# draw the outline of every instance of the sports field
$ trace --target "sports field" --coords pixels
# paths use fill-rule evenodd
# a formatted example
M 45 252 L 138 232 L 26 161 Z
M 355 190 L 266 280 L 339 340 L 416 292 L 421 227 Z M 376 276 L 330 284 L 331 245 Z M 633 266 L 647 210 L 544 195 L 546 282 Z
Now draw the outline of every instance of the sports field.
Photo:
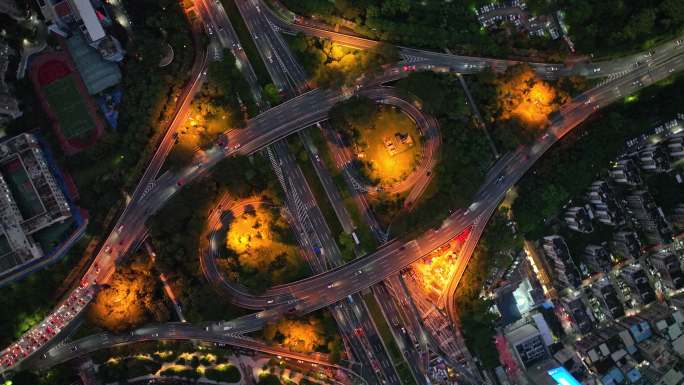
M 12 160 L 0 165 L 0 171 L 5 179 L 22 216 L 25 219 L 31 218 L 43 212 L 43 207 L 39 197 L 18 158 Z
M 61 78 L 55 80 L 43 86 L 43 90 L 47 100 L 59 123 L 61 129 L 66 139 L 80 138 L 85 137 L 88 132 L 96 126 L 91 119 L 86 105 L 78 89 L 74 78 L 74 74 L 70 74 Z

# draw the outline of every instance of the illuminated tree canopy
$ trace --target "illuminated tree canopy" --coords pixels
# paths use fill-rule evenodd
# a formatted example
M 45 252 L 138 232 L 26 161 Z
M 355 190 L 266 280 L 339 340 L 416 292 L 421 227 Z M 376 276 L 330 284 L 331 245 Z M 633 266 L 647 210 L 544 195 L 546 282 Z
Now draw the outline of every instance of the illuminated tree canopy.
M 169 320 L 169 312 L 164 303 L 163 293 L 161 292 L 160 283 L 154 275 L 150 261 L 138 259 L 126 266 L 119 267 L 111 280 L 110 284 L 99 292 L 95 300 L 88 308 L 87 315 L 89 321 L 98 326 L 111 331 L 120 331 L 130 329 L 150 321 L 163 322 Z

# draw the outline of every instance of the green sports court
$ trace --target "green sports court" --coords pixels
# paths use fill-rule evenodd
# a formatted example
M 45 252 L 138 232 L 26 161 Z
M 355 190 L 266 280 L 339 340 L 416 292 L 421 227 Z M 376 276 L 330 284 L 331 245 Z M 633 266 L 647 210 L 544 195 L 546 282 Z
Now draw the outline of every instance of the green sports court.
M 47 100 L 59 123 L 61 129 L 66 139 L 82 138 L 87 136 L 89 132 L 95 125 L 91 119 L 86 105 L 77 87 L 76 80 L 73 73 L 55 80 L 43 86 L 43 91 Z

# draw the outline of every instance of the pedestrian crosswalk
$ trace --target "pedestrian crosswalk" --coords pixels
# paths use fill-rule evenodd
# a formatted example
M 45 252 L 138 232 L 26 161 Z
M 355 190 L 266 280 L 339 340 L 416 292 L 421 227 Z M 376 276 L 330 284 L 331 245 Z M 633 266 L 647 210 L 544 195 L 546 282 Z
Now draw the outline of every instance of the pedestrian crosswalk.
M 634 70 L 634 68 L 630 68 L 619 72 L 609 74 L 608 77 L 603 80 L 599 83 L 599 86 L 602 86 L 612 81 L 623 77 L 628 74 Z
M 402 53 L 400 54 L 401 60 L 402 58 L 401 64 L 410 64 L 422 62 L 427 60 L 423 57 Z

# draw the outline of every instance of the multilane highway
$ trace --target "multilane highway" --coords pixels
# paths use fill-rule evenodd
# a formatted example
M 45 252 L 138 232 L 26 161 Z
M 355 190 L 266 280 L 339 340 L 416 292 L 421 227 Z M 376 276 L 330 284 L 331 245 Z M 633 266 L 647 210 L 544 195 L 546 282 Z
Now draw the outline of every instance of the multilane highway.
M 669 51 L 676 48 L 682 43 L 678 38 L 654 48 L 649 52 L 636 54 L 608 61 L 589 63 L 578 63 L 571 65 L 527 62 L 541 77 L 548 78 L 576 75 L 592 78 L 600 78 L 612 75 L 619 76 L 659 56 L 667 56 Z M 320 22 L 295 15 L 276 2 L 276 6 L 285 12 L 274 12 L 263 0 L 253 0 L 263 11 L 270 23 L 282 31 L 291 34 L 302 33 L 307 35 L 330 40 L 349 47 L 363 49 L 373 49 L 379 46 L 381 42 L 353 34 L 333 31 L 331 27 Z M 491 68 L 498 72 L 502 72 L 510 66 L 521 63 L 521 61 L 466 56 L 443 53 L 400 46 L 396 46 L 403 62 L 407 64 L 419 64 L 425 66 L 448 68 L 453 71 L 463 74 L 480 72 L 485 68 Z M 286 12 L 289 16 L 282 16 Z
M 562 107 L 550 128 L 535 144 L 522 148 L 501 160 L 493 169 L 495 173 L 489 176 L 469 208 L 457 211 L 448 218 L 439 229 L 435 229 L 411 241 L 402 244 L 398 242 L 391 243 L 374 253 L 328 272 L 267 291 L 265 297 L 272 296 L 274 301 L 267 310 L 234 320 L 211 325 L 208 332 L 214 335 L 218 333 L 226 334 L 241 333 L 252 330 L 253 323 L 258 323 L 263 319 L 277 318 L 294 308 L 297 313 L 305 313 L 334 303 L 350 294 L 372 285 L 403 268 L 449 240 L 471 224 L 490 214 L 508 189 L 517 182 L 528 169 L 556 142 L 598 109 L 623 98 L 639 89 L 665 78 L 673 72 L 684 68 L 684 58 L 679 56 L 639 70 L 609 84 L 591 90 Z M 160 180 L 167 187 L 159 187 L 157 191 L 150 193 L 150 197 L 166 201 L 171 195 L 162 194 L 180 179 L 163 176 Z M 181 178 L 197 177 L 206 167 L 191 167 Z M 457 270 L 455 282 L 459 280 L 467 265 L 467 260 L 462 260 Z M 92 350 L 110 345 L 101 343 L 92 345 Z M 177 338 L 196 338 L 190 336 Z M 164 338 L 154 336 L 150 338 Z
M 308 312 L 333 303 L 351 294 L 380 281 L 387 276 L 397 272 L 434 249 L 442 245 L 473 223 L 481 216 L 487 217 L 503 196 L 550 146 L 599 108 L 621 99 L 639 89 L 666 77 L 671 73 L 682 68 L 683 57 L 678 56 L 639 69 L 607 85 L 590 90 L 562 107 L 548 131 L 533 146 L 523 147 L 511 155 L 501 160 L 493 169 L 497 172 L 489 177 L 472 204 L 465 210 L 459 210 L 446 219 L 440 228 L 431 230 L 416 239 L 404 243 L 394 242 L 387 245 L 376 252 L 324 273 L 299 281 L 267 290 L 264 296 L 275 300 L 269 306 L 274 308 L 281 307 L 294 300 L 298 301 L 296 306 L 290 306 L 297 312 Z M 463 263 L 457 270 L 457 277 L 461 276 L 467 263 Z M 253 143 L 261 139 L 254 139 L 254 142 L 244 144 L 241 148 L 257 146 Z M 274 131 L 278 129 L 276 125 L 271 125 Z
M 311 231 L 301 232 L 299 239 L 306 249 L 311 249 L 312 243 L 320 245 L 313 259 L 309 257 L 309 262 L 314 272 L 326 271 L 329 266 L 338 266 L 342 263 L 340 253 L 333 237 L 300 169 L 294 163 L 280 171 L 276 169 L 277 174 L 288 198 L 290 209 L 300 221 L 304 228 L 308 227 Z M 360 299 L 356 294 L 349 297 L 350 302 L 355 300 L 358 304 L 339 302 L 331 311 L 347 344 L 353 352 L 353 356 L 364 364 L 361 369 L 365 371 L 364 377 L 371 383 L 375 383 L 376 376 L 383 384 L 399 385 L 398 376 L 394 367 L 390 364 L 376 331 L 368 321 L 369 317 L 363 307 L 358 306 Z M 306 76 L 289 49 L 282 36 L 273 29 L 258 7 L 252 7 L 249 1 L 238 0 L 236 3 L 242 17 L 255 41 L 269 73 L 277 86 L 289 95 L 297 95 L 307 88 Z M 334 200 L 330 202 L 337 207 L 336 213 L 344 214 L 346 209 L 341 200 Z M 328 190 L 336 189 L 331 177 L 321 179 Z M 313 163 L 319 174 L 325 176 L 326 170 L 318 163 Z M 300 215 L 300 206 L 309 208 L 304 215 Z M 280 158 L 287 161 L 293 157 L 289 154 Z M 306 140 L 308 134 L 300 131 L 300 136 Z M 343 223 L 350 218 L 342 216 L 339 221 Z M 358 334 L 359 329 L 365 331 Z
M 365 383 L 365 381 L 354 372 L 344 367 L 330 363 L 329 358 L 324 354 L 319 353 L 311 354 L 301 354 L 285 349 L 269 346 L 260 341 L 242 336 L 227 334 L 219 334 L 208 331 L 204 328 L 184 323 L 169 323 L 159 325 L 146 326 L 125 334 L 100 333 L 77 340 L 73 342 L 60 345 L 52 349 L 39 358 L 33 358 L 28 366 L 33 369 L 45 369 L 53 366 L 94 352 L 103 349 L 147 341 L 168 340 L 188 340 L 210 342 L 221 346 L 223 345 L 255 351 L 275 356 L 285 360 L 293 360 L 301 364 L 305 363 L 309 365 L 312 370 L 323 368 L 337 376 L 347 377 L 355 382 Z
M 482 193 L 468 210 L 457 212 L 448 219 L 440 229 L 432 231 L 404 244 L 392 243 L 374 253 L 342 267 L 306 280 L 273 290 L 288 293 L 289 299 L 273 303 L 274 308 L 266 310 L 266 314 L 279 314 L 292 308 L 287 302 L 296 300 L 295 311 L 304 312 L 325 306 L 374 283 L 399 270 L 446 241 L 481 215 L 485 215 L 544 151 L 595 110 L 623 97 L 657 80 L 667 77 L 670 72 L 680 70 L 682 65 L 676 41 L 661 46 L 641 65 L 612 82 L 588 91 L 582 100 L 577 99 L 560 109 L 560 119 L 553 122 L 549 135 L 541 138 L 539 143 L 517 152 L 502 168 L 501 178 L 494 178 L 483 188 Z M 222 158 L 235 154 L 249 154 L 274 141 L 302 128 L 324 119 L 324 113 L 311 107 L 323 105 L 328 107 L 345 97 L 330 91 L 314 90 L 268 111 L 251 120 L 247 129 L 231 133 L 231 144 L 226 150 L 215 147 L 207 151 L 199 162 L 173 175 L 167 174 L 153 182 L 144 178 L 140 185 L 142 190 L 133 194 L 133 198 L 84 278 L 84 284 L 88 286 L 104 281 L 113 273 L 115 259 L 135 244 L 144 231 L 144 220 L 179 190 L 182 185 L 199 176 Z M 19 357 L 33 353 L 34 349 L 23 346 Z M 1 371 L 11 367 L 3 361 Z M 310 293 L 322 293 L 316 300 Z M 466 263 L 458 269 L 461 275 Z M 339 285 L 328 287 L 337 281 Z

